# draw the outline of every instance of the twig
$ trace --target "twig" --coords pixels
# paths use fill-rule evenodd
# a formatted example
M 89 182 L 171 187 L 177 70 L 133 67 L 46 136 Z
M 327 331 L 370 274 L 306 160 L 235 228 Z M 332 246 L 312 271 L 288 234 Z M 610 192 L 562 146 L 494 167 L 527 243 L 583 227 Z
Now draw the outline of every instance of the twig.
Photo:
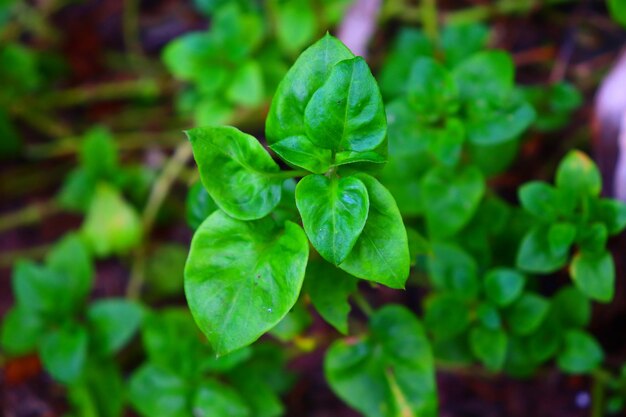
M 368 317 L 372 315 L 374 311 L 372 307 L 364 296 L 358 291 L 354 293 L 353 292 L 352 297 L 355 303 L 364 314 Z
M 115 139 L 118 149 L 122 151 L 127 151 L 141 149 L 147 146 L 157 145 L 167 147 L 174 147 L 180 143 L 180 130 L 160 132 L 141 132 L 115 133 Z M 38 159 L 43 159 L 69 156 L 78 152 L 83 138 L 79 136 L 73 137 L 65 137 L 51 143 L 26 145 L 24 154 L 27 158 Z
M 433 43 L 437 44 L 439 36 L 438 21 L 438 16 L 436 0 L 421 0 L 421 18 L 424 29 L 424 31 Z
M 124 41 L 127 51 L 131 54 L 137 56 L 142 56 L 143 54 L 140 37 L 139 26 L 139 0 L 124 0 L 123 3 L 124 6 L 123 11 L 123 31 Z
M 28 259 L 35 260 L 42 259 L 49 251 L 52 245 L 46 244 L 42 245 L 36 246 L 30 248 L 22 249 L 11 251 L 3 251 L 0 255 L 0 268 L 6 268 L 11 266 L 19 259 Z
M 16 104 L 9 109 L 14 116 L 22 120 L 35 129 L 48 136 L 58 139 L 72 134 L 71 129 L 56 118 L 48 115 L 45 113 L 34 109 L 30 106 L 25 104 Z
M 84 105 L 98 101 L 117 100 L 133 98 L 153 98 L 158 97 L 163 89 L 157 81 L 153 79 L 135 79 L 133 80 L 116 81 L 90 86 L 83 86 L 55 92 L 37 98 L 36 104 L 41 107 L 45 108 L 56 107 L 70 107 L 80 105 Z
M 51 200 L 46 202 L 33 204 L 17 211 L 0 216 L 0 233 L 18 227 L 20 227 L 39 222 L 43 219 L 59 212 L 59 207 Z
M 160 175 L 154 184 L 142 215 L 143 241 L 136 251 L 131 271 L 131 276 L 127 287 L 126 296 L 132 299 L 138 299 L 145 277 L 146 244 L 158 213 L 170 189 L 192 155 L 192 151 L 191 144 L 186 141 L 179 145 L 164 167 Z

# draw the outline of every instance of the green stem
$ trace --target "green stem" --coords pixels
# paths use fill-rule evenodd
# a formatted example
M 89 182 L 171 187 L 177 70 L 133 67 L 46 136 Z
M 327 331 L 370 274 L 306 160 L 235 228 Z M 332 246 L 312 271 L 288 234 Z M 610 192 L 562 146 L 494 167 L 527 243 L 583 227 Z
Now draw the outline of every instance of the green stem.
M 158 213 L 169 191 L 189 160 L 192 156 L 192 151 L 191 144 L 186 141 L 179 145 L 164 167 L 160 175 L 155 182 L 153 186 L 144 210 L 142 215 L 143 241 L 136 251 L 131 270 L 131 276 L 127 288 L 126 294 L 128 298 L 135 299 L 139 298 L 145 277 L 146 244 Z
M 372 307 L 364 296 L 358 291 L 351 295 L 355 303 L 364 314 L 368 317 L 370 317 L 374 312 L 373 308 Z
M 51 93 L 37 99 L 37 105 L 44 108 L 57 107 L 70 107 L 79 105 L 83 105 L 98 101 L 117 100 L 133 98 L 153 98 L 157 97 L 161 94 L 162 88 L 156 80 L 152 79 L 137 79 L 133 80 L 119 81 L 99 84 L 94 86 L 84 86 Z
M 37 110 L 26 104 L 21 103 L 15 105 L 10 108 L 11 113 L 16 117 L 22 120 L 45 135 L 58 139 L 72 134 L 71 129 L 56 118 L 49 116 L 45 113 Z
M 46 254 L 50 251 L 51 245 L 46 244 L 25 249 L 21 249 L 12 251 L 5 251 L 0 254 L 0 268 L 5 268 L 10 267 L 19 259 L 25 259 L 38 260 L 43 259 Z
M 604 415 L 605 403 L 604 405 L 605 389 L 605 385 L 607 378 L 606 371 L 599 369 L 592 373 L 593 380 L 592 381 L 591 395 L 592 399 L 591 410 L 591 417 L 603 417 Z M 610 378 L 610 375 L 607 377 Z
M 421 18 L 425 33 L 429 37 L 431 41 L 437 44 L 439 36 L 438 29 L 438 14 L 437 9 L 436 0 L 421 0 Z
M 124 0 L 123 19 L 123 32 L 124 42 L 127 50 L 131 55 L 142 56 L 143 52 L 140 39 L 139 22 L 139 0 Z
M 59 208 L 52 200 L 47 202 L 33 204 L 17 211 L 0 216 L 0 233 L 15 228 L 20 227 L 39 222 L 45 218 L 59 212 Z
M 149 146 L 157 145 L 165 147 L 174 147 L 180 143 L 181 133 L 180 129 L 175 131 L 155 132 L 140 132 L 116 133 L 115 136 L 117 147 L 120 151 L 129 151 L 143 148 Z M 78 152 L 83 138 L 80 136 L 64 137 L 51 143 L 26 145 L 24 153 L 27 158 L 38 159 L 43 159 L 70 156 Z

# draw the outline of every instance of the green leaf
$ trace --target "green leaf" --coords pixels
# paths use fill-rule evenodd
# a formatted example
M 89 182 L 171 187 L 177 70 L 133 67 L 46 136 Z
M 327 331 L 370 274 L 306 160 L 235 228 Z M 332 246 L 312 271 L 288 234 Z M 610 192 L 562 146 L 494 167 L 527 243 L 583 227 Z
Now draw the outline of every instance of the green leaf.
M 198 388 L 193 401 L 193 413 L 194 417 L 211 417 L 215 416 L 246 417 L 251 416 L 251 412 L 243 398 L 232 389 L 215 381 L 209 380 L 204 380 Z
M 408 277 L 410 265 L 410 256 L 408 246 L 408 239 L 401 215 L 393 198 L 387 189 L 374 178 L 366 174 L 359 174 L 355 175 L 366 186 L 369 199 L 369 210 L 366 223 L 360 236 L 349 255 L 338 267 L 359 278 L 377 282 L 392 288 L 403 288 Z
M 79 168 L 70 172 L 64 181 L 63 185 L 56 198 L 61 208 L 69 211 L 81 213 L 86 212 L 89 207 L 94 194 L 97 183 L 95 179 L 90 176 L 84 168 Z
M 316 34 L 317 26 L 315 11 L 310 0 L 299 0 L 277 1 L 275 0 L 270 2 L 275 12 L 275 26 L 277 39 L 282 49 L 292 55 L 298 52 L 312 41 Z
M 540 181 L 531 181 L 521 186 L 518 193 L 521 204 L 524 209 L 538 218 L 551 222 L 555 221 L 559 215 L 573 209 L 575 203 L 560 190 L 547 183 Z
M 459 87 L 460 95 L 464 100 L 475 99 L 487 99 L 500 98 L 504 93 L 508 93 L 514 84 L 514 64 L 510 54 L 503 51 L 493 50 L 476 53 L 456 66 L 453 73 Z
M 77 382 L 68 387 L 68 399 L 77 415 L 81 417 L 120 417 L 124 409 L 125 397 L 125 384 L 120 370 L 117 364 L 113 362 L 90 360 L 86 365 L 82 378 Z
M 485 183 L 481 172 L 475 167 L 470 166 L 455 172 L 445 168 L 433 168 L 422 180 L 422 196 L 429 232 L 432 236 L 443 237 L 453 235 L 462 229 L 470 220 L 476 211 L 485 191 Z
M 98 257 L 104 257 L 114 254 L 125 254 L 135 247 L 141 242 L 143 231 L 141 221 L 138 214 L 134 208 L 124 200 L 117 190 L 105 184 L 99 184 L 81 229 L 81 233 L 93 252 Z
M 4 110 L 0 110 L 0 135 L 3 139 L 0 143 L 0 160 L 14 157 L 18 154 L 22 147 L 22 141 L 15 127 Z M 0 5 L 0 23 L 2 20 L 2 10 Z
M 485 26 L 481 24 L 455 24 L 451 23 L 446 25 L 441 35 L 441 44 L 443 51 L 443 55 L 446 65 L 452 68 L 469 57 L 483 49 L 487 46 L 489 35 L 489 29 Z
M 610 236 L 614 235 L 624 230 L 626 226 L 626 204 L 620 201 L 611 199 L 594 199 L 590 201 L 594 220 L 600 221 L 604 223 Z
M 570 121 L 572 112 L 582 104 L 582 95 L 573 85 L 566 82 L 561 82 L 548 86 L 543 85 L 531 86 L 526 86 L 521 89 L 524 96 L 533 106 L 536 110 L 537 116 L 533 127 L 540 132 L 548 132 L 560 129 L 567 125 Z
M 458 106 L 458 93 L 455 80 L 445 67 L 430 57 L 426 57 L 416 59 L 411 66 L 407 87 L 407 98 L 412 107 L 420 116 L 428 118 L 430 120 L 437 120 L 438 117 L 443 117 L 450 113 L 455 112 Z
M 607 0 L 608 8 L 612 18 L 617 22 L 626 28 L 626 5 L 623 0 Z
M 325 82 L 335 64 L 343 60 L 352 58 L 353 54 L 337 39 L 327 34 L 322 38 L 302 53 L 280 83 L 274 96 L 266 122 L 266 136 L 270 145 L 290 137 L 305 135 L 305 127 L 304 118 L 305 110 L 313 95 Z
M 445 125 L 441 127 L 429 128 L 424 130 L 424 137 L 428 142 L 428 149 L 437 160 L 447 167 L 454 167 L 459 161 L 465 138 L 465 129 L 463 124 L 459 119 L 450 117 L 445 120 Z
M 76 381 L 81 375 L 86 362 L 87 356 L 88 338 L 87 331 L 82 327 L 71 322 L 67 322 L 57 329 L 43 335 L 39 347 L 39 354 L 44 367 L 54 379 L 63 383 L 70 383 Z
M 432 244 L 432 256 L 428 258 L 427 269 L 431 280 L 435 288 L 451 292 L 463 298 L 468 299 L 474 298 L 477 294 L 479 289 L 478 274 L 478 267 L 474 259 L 459 247 L 453 244 L 436 242 Z
M 293 306 L 297 300 L 304 277 L 308 254 L 308 244 L 305 233 L 294 223 L 286 221 L 284 230 L 278 229 L 270 218 L 252 222 L 245 222 L 230 218 L 221 211 L 216 211 L 202 224 L 193 238 L 185 273 L 185 290 L 188 303 L 198 325 L 207 337 L 217 354 L 222 355 L 252 343 L 279 322 Z
M 549 232 L 544 226 L 536 226 L 527 232 L 522 241 L 517 254 L 516 264 L 519 269 L 530 272 L 547 274 L 556 271 L 564 266 L 567 262 L 567 253 L 557 253 L 553 252 L 549 241 Z
M 577 242 L 582 252 L 593 253 L 599 254 L 605 251 L 605 249 L 608 237 L 608 232 L 606 226 L 601 223 L 593 223 L 587 226 L 580 227 L 577 238 Z
M 70 300 L 76 308 L 81 307 L 89 294 L 93 285 L 94 269 L 91 258 L 85 246 L 77 235 L 73 234 L 68 234 L 57 243 L 54 246 L 47 255 L 45 262 L 48 269 L 57 273 L 64 278 L 67 289 L 63 298 Z
M 187 386 L 184 380 L 172 372 L 163 369 L 157 366 L 148 363 L 143 365 L 133 373 L 129 383 L 129 399 L 135 410 L 143 417 L 152 417 L 160 415 L 166 415 L 170 417 L 188 417 L 192 414 L 191 395 L 192 397 L 191 387 Z
M 351 307 L 348 301 L 348 297 L 357 290 L 357 282 L 355 278 L 341 270 L 326 262 L 309 262 L 306 272 L 305 286 L 313 304 L 318 312 L 323 318 L 340 332 L 343 334 L 348 334 L 348 317 Z
M 519 335 L 527 335 L 535 331 L 541 324 L 548 314 L 549 308 L 549 303 L 544 297 L 531 293 L 525 293 L 512 304 L 508 312 L 507 317 L 512 332 Z
M 259 63 L 255 61 L 248 61 L 240 66 L 236 69 L 232 80 L 225 93 L 227 99 L 238 105 L 251 107 L 261 105 L 265 96 L 265 90 L 262 69 Z
M 510 304 L 521 295 L 525 283 L 525 279 L 523 275 L 514 269 L 502 268 L 491 269 L 486 275 L 484 282 L 485 292 L 488 298 L 493 302 L 500 306 L 505 306 Z
M 192 108 L 184 111 L 193 113 L 193 119 L 196 126 L 210 126 L 227 124 L 233 121 L 235 110 L 234 105 L 220 98 L 219 99 L 211 96 L 204 96 L 194 103 Z
M 90 330 L 92 339 L 91 341 L 97 352 L 104 355 L 110 355 L 115 353 L 128 343 L 139 327 L 142 315 L 142 310 L 140 306 L 134 302 L 122 299 L 106 299 L 96 301 L 90 305 L 87 311 L 87 319 Z
M 13 269 L 12 284 L 17 305 L 21 308 L 38 315 L 44 319 L 52 321 L 62 319 L 72 315 L 79 306 L 76 299 L 71 296 L 77 290 L 71 286 L 74 282 L 61 274 L 28 261 L 18 261 Z
M 328 350 L 324 365 L 325 375 L 333 391 L 347 403 L 367 417 L 426 416 L 436 416 L 437 403 L 434 373 L 434 362 L 428 340 L 420 323 L 410 311 L 398 305 L 389 305 L 376 312 L 370 319 L 370 335 L 357 343 L 342 340 L 336 341 Z
M 424 323 L 429 331 L 433 334 L 436 339 L 441 340 L 451 339 L 465 332 L 470 324 L 470 310 L 461 297 L 455 294 L 443 293 L 439 293 L 427 299 L 425 305 Z
M 321 148 L 315 145 L 305 135 L 300 135 L 286 138 L 269 146 L 282 159 L 292 165 L 303 168 L 317 174 L 323 174 L 330 168 L 332 161 L 332 150 Z
M 147 260 L 146 269 L 146 286 L 149 291 L 160 296 L 166 296 L 179 295 L 183 293 L 184 283 L 184 269 L 188 252 L 187 246 L 175 243 L 167 243 L 157 247 Z
M 19 306 L 12 306 L 3 317 L 2 326 L 2 330 L 0 336 L 0 344 L 3 351 L 11 355 L 22 355 L 31 352 L 35 350 L 43 333 L 44 325 L 40 317 L 35 313 Z
M 486 102 L 479 100 L 470 104 L 469 116 L 466 122 L 466 128 L 468 139 L 472 144 L 485 146 L 501 144 L 514 139 L 521 135 L 532 123 L 535 119 L 536 115 L 532 105 L 513 95 L 504 101 L 500 99 L 497 103 L 490 102 Z
M 566 155 L 557 168 L 556 179 L 556 185 L 567 192 L 580 196 L 589 196 L 594 197 L 600 194 L 602 186 L 602 181 L 600 173 L 594 162 L 585 154 L 576 150 L 572 150 Z
M 562 343 L 564 329 L 559 325 L 558 321 L 554 320 L 552 316 L 548 316 L 540 326 L 531 335 L 527 336 L 525 340 L 526 348 L 532 360 L 534 360 L 537 364 L 543 362 L 555 356 Z
M 571 275 L 577 288 L 588 297 L 596 301 L 607 303 L 613 299 L 615 290 L 615 269 L 612 257 L 609 252 L 604 251 L 598 254 L 592 253 L 582 252 L 574 256 L 570 269 Z
M 112 179 L 116 175 L 118 168 L 118 158 L 116 145 L 109 131 L 101 127 L 91 129 L 85 134 L 80 151 L 80 164 L 87 174 L 92 178 L 98 180 Z
M 229 383 L 245 398 L 248 405 L 252 410 L 255 417 L 278 417 L 284 414 L 284 407 L 278 394 L 283 393 L 291 387 L 294 377 L 285 370 L 285 363 L 286 359 L 283 350 L 277 346 L 266 344 L 258 344 L 253 347 L 253 354 L 251 359 L 241 364 L 227 375 Z
M 411 66 L 416 57 L 432 56 L 433 52 L 433 46 L 427 36 L 420 30 L 410 27 L 403 27 L 394 41 L 391 53 L 387 57 L 384 61 L 384 65 L 379 76 L 381 90 L 386 98 L 390 98 L 401 95 L 406 92 Z
M 213 17 L 212 22 L 211 35 L 216 39 L 217 47 L 214 53 L 219 57 L 218 61 L 226 58 L 234 62 L 239 62 L 243 60 L 255 50 L 260 45 L 263 40 L 264 32 L 264 23 L 262 17 L 259 13 L 245 11 L 237 4 L 233 2 L 229 2 L 221 7 Z
M 552 253 L 558 256 L 568 256 L 571 245 L 573 244 L 576 237 L 577 230 L 575 225 L 565 222 L 558 222 L 549 226 L 548 237 L 549 248 Z M 605 233 L 605 240 L 606 238 L 606 231 Z
M 278 166 L 255 138 L 232 127 L 207 127 L 193 129 L 187 132 L 200 173 L 203 184 L 217 205 L 230 216 L 243 220 L 258 219 L 265 216 L 275 208 L 280 199 L 282 181 L 274 175 L 280 170 Z
M 502 320 L 498 308 L 494 305 L 488 302 L 486 302 L 479 305 L 476 310 L 476 315 L 484 327 L 493 330 L 499 330 L 502 326 Z
M 485 366 L 489 370 L 496 371 L 501 370 L 506 357 L 508 336 L 503 330 L 493 330 L 482 327 L 474 327 L 470 333 L 470 345 L 473 353 Z
M 312 318 L 309 312 L 302 302 L 294 304 L 294 306 L 280 322 L 270 330 L 270 334 L 279 340 L 284 343 L 291 341 L 306 331 L 312 323 Z
M 201 335 L 191 316 L 187 310 L 171 308 L 144 315 L 142 326 L 142 340 L 149 362 L 165 370 L 171 371 L 188 379 L 193 379 L 198 377 L 202 370 L 198 363 L 212 357 L 209 346 Z
M 553 297 L 551 301 L 552 309 L 555 315 L 563 327 L 584 327 L 588 325 L 591 318 L 591 302 L 580 290 L 572 286 L 568 286 L 559 290 Z
M 314 93 L 306 107 L 304 120 L 307 137 L 317 146 L 335 151 L 355 151 L 360 152 L 372 150 L 382 144 L 386 136 L 387 126 L 384 107 L 378 87 L 365 61 L 361 57 L 357 57 L 336 63 L 322 87 Z
M 578 374 L 586 373 L 591 371 L 598 367 L 604 359 L 604 355 L 601 347 L 598 343 L 592 336 L 585 332 L 577 330 L 570 330 L 565 335 L 564 345 L 563 350 L 558 354 L 557 362 L 560 368 L 567 373 Z
M 296 204 L 301 215 L 304 228 L 309 239 L 323 258 L 336 265 L 344 261 L 354 246 L 364 227 L 368 216 L 369 204 L 368 193 L 365 185 L 356 177 L 330 178 L 320 175 L 309 175 L 302 179 L 296 187 Z
M 206 218 L 215 211 L 218 207 L 208 193 L 201 182 L 196 182 L 190 189 L 187 195 L 186 202 L 186 216 L 187 224 L 195 231 Z

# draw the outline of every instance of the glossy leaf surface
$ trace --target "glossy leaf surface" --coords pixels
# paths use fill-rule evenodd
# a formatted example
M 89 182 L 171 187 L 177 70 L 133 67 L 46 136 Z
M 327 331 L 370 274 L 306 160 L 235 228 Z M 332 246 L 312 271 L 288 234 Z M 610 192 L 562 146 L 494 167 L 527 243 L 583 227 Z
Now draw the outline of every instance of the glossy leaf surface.
M 221 355 L 250 344 L 280 321 L 296 302 L 304 277 L 308 254 L 308 244 L 305 233 L 295 224 L 286 221 L 284 230 L 278 229 L 270 218 L 252 222 L 245 222 L 231 218 L 221 211 L 216 211 L 200 226 L 193 239 L 185 272 L 185 290 L 189 306 L 197 323 L 217 353 Z
M 336 265 L 344 261 L 354 246 L 364 227 L 368 216 L 369 204 L 368 192 L 362 181 L 355 177 L 330 178 L 320 175 L 309 175 L 301 180 L 296 187 L 296 204 L 301 215 L 305 231 L 313 245 L 324 259 Z
M 258 219 L 267 215 L 278 203 L 280 199 L 282 181 L 273 175 L 279 171 L 279 167 L 256 139 L 232 127 L 209 127 L 193 129 L 187 132 L 193 148 L 194 157 L 198 165 L 202 182 L 212 198 L 221 209 L 232 217 L 244 220 Z

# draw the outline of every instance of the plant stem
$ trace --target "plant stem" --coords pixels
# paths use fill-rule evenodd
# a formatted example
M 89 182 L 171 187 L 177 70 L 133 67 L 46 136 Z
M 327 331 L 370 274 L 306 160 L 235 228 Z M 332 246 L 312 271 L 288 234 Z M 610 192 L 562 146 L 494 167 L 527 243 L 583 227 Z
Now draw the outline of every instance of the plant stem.
M 358 291 L 351 295 L 355 303 L 359 308 L 365 315 L 365 316 L 370 317 L 373 313 L 374 311 L 372 307 L 364 296 Z
M 134 98 L 153 98 L 158 97 L 161 93 L 162 88 L 156 80 L 152 79 L 137 79 L 133 80 L 118 81 L 98 84 L 93 86 L 85 86 L 68 89 L 63 91 L 53 92 L 37 99 L 37 105 L 44 108 L 57 107 L 69 107 L 88 104 L 92 102 L 111 100 L 116 100 Z
M 599 369 L 592 373 L 593 380 L 592 381 L 591 395 L 592 399 L 591 408 L 591 417 L 604 417 L 604 408 L 605 384 L 607 378 L 606 371 Z M 610 378 L 609 374 L 608 378 Z
M 172 131 L 158 132 L 141 132 L 115 133 L 115 138 L 118 149 L 122 151 L 141 149 L 147 146 L 156 145 L 167 147 L 174 147 L 180 143 L 181 131 L 177 130 Z M 38 159 L 43 159 L 69 156 L 78 152 L 83 138 L 80 136 L 65 137 L 51 143 L 31 145 L 26 145 L 24 152 L 27 158 Z
M 5 251 L 0 254 L 0 268 L 5 268 L 9 267 L 15 263 L 19 259 L 30 259 L 35 260 L 42 259 L 50 249 L 52 245 L 45 244 L 43 245 L 35 246 L 30 248 L 22 249 L 11 251 Z
M 185 141 L 178 146 L 173 154 L 165 165 L 160 175 L 155 182 L 153 186 L 144 210 L 142 216 L 143 240 L 142 244 L 136 250 L 131 270 L 131 274 L 127 288 L 126 295 L 128 298 L 137 299 L 140 295 L 145 277 L 146 244 L 158 213 L 170 189 L 179 175 L 183 170 L 192 155 L 191 143 Z
M 39 222 L 43 219 L 59 212 L 59 207 L 52 201 L 48 201 L 43 203 L 37 203 L 23 208 L 17 211 L 0 216 L 0 233 L 18 227 L 20 227 Z
M 139 0 L 124 0 L 123 3 L 124 6 L 123 11 L 123 32 L 124 42 L 128 53 L 137 56 L 142 56 L 143 54 L 140 37 L 139 24 Z
M 433 43 L 437 44 L 439 36 L 438 29 L 438 16 L 437 9 L 436 0 L 421 0 L 421 18 L 425 33 L 430 39 Z
M 21 119 L 35 129 L 48 136 L 58 139 L 72 134 L 71 129 L 56 118 L 49 116 L 43 112 L 39 111 L 24 103 L 20 103 L 11 107 L 10 110 L 13 115 Z

